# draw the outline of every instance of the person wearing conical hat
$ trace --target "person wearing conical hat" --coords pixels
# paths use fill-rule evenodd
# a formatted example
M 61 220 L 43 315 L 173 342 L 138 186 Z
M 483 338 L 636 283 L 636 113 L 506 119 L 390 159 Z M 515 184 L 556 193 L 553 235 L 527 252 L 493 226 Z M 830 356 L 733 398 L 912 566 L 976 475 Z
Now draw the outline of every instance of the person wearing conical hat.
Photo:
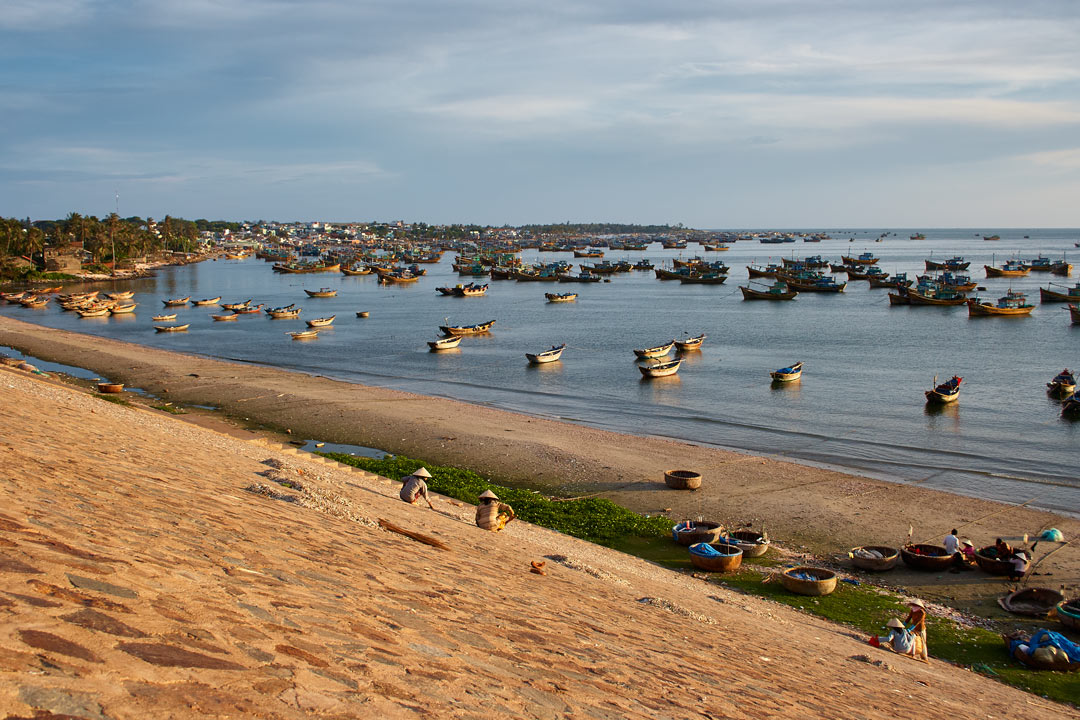
M 477 506 L 475 522 L 480 528 L 497 532 L 504 528 L 507 523 L 516 517 L 512 508 L 508 505 L 499 501 L 498 497 L 490 490 L 485 490 L 479 497 L 479 502 Z
M 928 662 L 927 652 L 926 613 L 925 606 L 922 601 L 916 598 L 905 603 L 909 609 L 908 615 L 904 618 L 903 622 L 907 624 L 907 628 L 921 639 L 921 646 L 918 654 L 921 659 Z
M 892 618 L 886 624 L 889 634 L 885 636 L 873 636 L 869 642 L 876 647 L 886 647 L 900 654 L 916 657 L 920 657 L 921 640 L 919 636 L 905 628 L 903 623 L 898 618 Z
M 1009 581 L 1019 581 L 1027 573 L 1030 566 L 1029 558 L 1026 552 L 1022 550 L 1016 550 L 1010 561 L 1013 567 L 1009 577 Z
M 402 479 L 404 483 L 399 495 L 402 500 L 410 504 L 416 504 L 422 496 L 432 510 L 434 509 L 428 496 L 428 492 L 426 480 L 431 478 L 430 473 L 422 467 L 412 474 Z

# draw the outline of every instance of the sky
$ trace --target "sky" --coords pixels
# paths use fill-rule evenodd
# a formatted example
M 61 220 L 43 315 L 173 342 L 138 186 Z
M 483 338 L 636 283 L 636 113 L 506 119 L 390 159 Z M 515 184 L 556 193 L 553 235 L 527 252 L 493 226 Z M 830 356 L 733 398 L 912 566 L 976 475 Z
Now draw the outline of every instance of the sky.
M 412 221 L 498 225 L 567 222 L 679 223 L 700 228 L 1080 227 L 1080 2 L 799 0 L 543 0 L 0 0 L 0 216 L 53 220 L 71 212 L 237 220 Z

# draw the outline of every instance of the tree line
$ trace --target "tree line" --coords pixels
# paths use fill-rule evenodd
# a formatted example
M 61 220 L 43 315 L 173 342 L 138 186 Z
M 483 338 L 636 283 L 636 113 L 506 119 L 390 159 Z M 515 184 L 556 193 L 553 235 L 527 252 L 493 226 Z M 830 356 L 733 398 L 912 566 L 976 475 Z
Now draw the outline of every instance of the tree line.
M 28 219 L 0 218 L 0 258 L 23 256 L 28 258 L 48 248 L 78 245 L 89 254 L 91 263 L 104 263 L 149 255 L 166 251 L 191 252 L 197 249 L 200 228 L 198 222 L 167 216 L 160 222 L 138 217 L 120 218 L 115 212 L 102 219 L 73 212 L 62 220 L 45 220 L 32 222 Z

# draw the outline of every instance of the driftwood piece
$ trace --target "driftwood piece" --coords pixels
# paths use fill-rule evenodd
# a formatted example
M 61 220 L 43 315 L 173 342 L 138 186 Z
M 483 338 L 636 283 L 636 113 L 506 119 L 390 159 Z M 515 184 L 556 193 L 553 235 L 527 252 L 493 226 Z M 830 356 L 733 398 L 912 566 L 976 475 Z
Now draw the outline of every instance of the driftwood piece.
M 379 526 L 386 530 L 406 536 L 418 542 L 444 550 L 450 551 L 450 547 L 438 539 L 413 531 L 398 526 L 384 519 L 378 519 Z

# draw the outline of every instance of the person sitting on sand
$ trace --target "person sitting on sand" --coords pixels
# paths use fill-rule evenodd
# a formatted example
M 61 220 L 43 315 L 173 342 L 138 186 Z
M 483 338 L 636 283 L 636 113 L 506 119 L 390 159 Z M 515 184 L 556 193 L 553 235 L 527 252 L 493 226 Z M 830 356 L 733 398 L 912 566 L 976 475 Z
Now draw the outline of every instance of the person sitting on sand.
M 1016 551 L 1010 560 L 1013 566 L 1011 574 L 1009 576 L 1009 581 L 1019 581 L 1027 572 L 1030 566 L 1027 554 L 1023 551 Z
M 999 560 L 1007 560 L 1011 558 L 1014 553 L 1013 549 L 1009 543 L 1000 538 L 996 538 L 995 543 L 996 558 Z
M 404 501 L 410 504 L 415 504 L 419 501 L 421 497 L 425 500 L 431 509 L 434 509 L 428 496 L 428 492 L 425 478 L 431 478 L 430 473 L 422 467 L 410 475 L 403 478 L 404 484 L 398 496 Z
M 909 609 L 908 615 L 904 618 L 903 622 L 907 624 L 908 629 L 921 639 L 918 656 L 925 661 L 928 654 L 926 628 L 926 613 L 924 604 L 921 600 L 915 599 L 906 603 Z
M 959 555 L 961 567 L 969 569 L 976 565 L 975 550 L 973 543 L 969 540 L 962 540 Z
M 876 647 L 886 647 L 897 653 L 915 658 L 920 658 L 926 661 L 925 654 L 925 646 L 918 635 L 906 629 L 900 620 L 892 618 L 885 624 L 890 633 L 886 636 L 872 636 L 869 643 Z
M 479 503 L 477 507 L 475 520 L 476 524 L 480 528 L 497 532 L 504 528 L 507 523 L 516 517 L 512 508 L 508 505 L 499 501 L 498 497 L 490 490 L 485 490 L 479 497 Z

